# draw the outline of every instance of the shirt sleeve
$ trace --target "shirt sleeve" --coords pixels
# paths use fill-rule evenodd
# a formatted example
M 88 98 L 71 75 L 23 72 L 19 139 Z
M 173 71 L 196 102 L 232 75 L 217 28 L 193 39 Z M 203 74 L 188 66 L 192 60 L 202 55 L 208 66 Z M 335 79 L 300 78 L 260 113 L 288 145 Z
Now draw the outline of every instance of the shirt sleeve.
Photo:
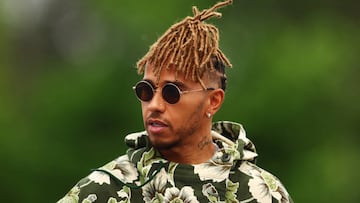
M 247 176 L 246 181 L 243 180 L 244 185 L 246 185 L 246 190 L 249 194 L 249 199 L 257 200 L 255 202 L 266 203 L 276 202 L 283 203 L 293 203 L 292 199 L 284 186 L 277 177 L 263 169 L 252 163 L 248 162 L 243 162 L 238 169 L 243 175 Z
M 88 176 L 79 181 L 64 197 L 56 203 L 75 203 L 79 202 L 83 203 L 100 202 L 117 202 L 121 200 L 127 199 L 126 190 L 123 186 L 116 182 L 107 174 L 98 171 L 94 171 Z

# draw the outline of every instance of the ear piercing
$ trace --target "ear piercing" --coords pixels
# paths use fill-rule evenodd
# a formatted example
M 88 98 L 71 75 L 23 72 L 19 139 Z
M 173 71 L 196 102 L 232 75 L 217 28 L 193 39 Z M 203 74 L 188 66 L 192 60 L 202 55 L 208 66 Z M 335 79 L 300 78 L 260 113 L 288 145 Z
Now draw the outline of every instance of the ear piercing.
M 211 118 L 211 113 L 207 112 L 206 115 L 208 118 Z

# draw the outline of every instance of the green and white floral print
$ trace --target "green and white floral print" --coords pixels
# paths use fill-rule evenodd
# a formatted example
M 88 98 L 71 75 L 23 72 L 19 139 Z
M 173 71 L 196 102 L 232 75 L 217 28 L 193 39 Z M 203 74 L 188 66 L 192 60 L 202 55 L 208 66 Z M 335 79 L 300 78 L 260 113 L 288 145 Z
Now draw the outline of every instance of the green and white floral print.
M 160 172 L 158 174 L 152 181 L 145 185 L 144 185 L 142 190 L 143 198 L 144 202 L 154 202 L 155 200 L 159 200 L 159 202 L 163 202 L 165 192 L 167 188 L 168 173 L 166 172 L 164 168 L 162 168 Z
M 226 121 L 213 123 L 212 134 L 214 143 L 217 147 L 217 150 L 212 158 L 206 162 L 199 164 L 180 164 L 167 161 L 150 144 L 145 131 L 127 135 L 125 141 L 129 148 L 126 155 L 123 155 L 91 173 L 86 177 L 78 182 L 58 203 L 77 202 L 106 202 L 110 203 L 121 202 L 134 202 L 161 203 L 165 202 L 174 203 L 220 202 L 229 203 L 237 202 L 241 203 L 250 202 L 268 203 L 275 202 L 283 203 L 292 202 L 291 198 L 282 184 L 275 176 L 255 165 L 257 155 L 254 144 L 247 138 L 244 130 L 240 124 Z

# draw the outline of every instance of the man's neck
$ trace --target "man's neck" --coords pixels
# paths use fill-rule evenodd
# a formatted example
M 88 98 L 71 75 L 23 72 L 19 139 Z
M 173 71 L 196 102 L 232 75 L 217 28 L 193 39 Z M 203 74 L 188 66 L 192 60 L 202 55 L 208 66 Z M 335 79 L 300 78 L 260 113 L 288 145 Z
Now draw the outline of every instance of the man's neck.
M 214 155 L 216 147 L 215 146 L 212 139 L 211 135 L 209 134 L 208 136 L 204 136 L 201 140 L 190 143 L 184 144 L 177 147 L 174 147 L 170 149 L 165 149 L 159 150 L 163 157 L 168 160 L 174 162 L 184 164 L 199 164 L 207 161 Z

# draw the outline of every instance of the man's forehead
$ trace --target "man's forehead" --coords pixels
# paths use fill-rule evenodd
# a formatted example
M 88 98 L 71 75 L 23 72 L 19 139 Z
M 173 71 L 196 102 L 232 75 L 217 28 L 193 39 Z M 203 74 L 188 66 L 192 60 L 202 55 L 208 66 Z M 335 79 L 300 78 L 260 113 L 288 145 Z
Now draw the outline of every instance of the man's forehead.
M 150 65 L 146 65 L 143 78 L 145 80 L 149 80 L 153 82 L 154 84 L 158 85 L 159 83 L 163 83 L 170 82 L 185 86 L 197 84 L 199 82 L 195 82 L 190 79 L 192 78 L 186 78 L 185 80 L 185 74 L 180 71 L 178 71 L 174 65 L 163 67 L 160 72 L 156 72 L 153 65 L 149 64 Z

